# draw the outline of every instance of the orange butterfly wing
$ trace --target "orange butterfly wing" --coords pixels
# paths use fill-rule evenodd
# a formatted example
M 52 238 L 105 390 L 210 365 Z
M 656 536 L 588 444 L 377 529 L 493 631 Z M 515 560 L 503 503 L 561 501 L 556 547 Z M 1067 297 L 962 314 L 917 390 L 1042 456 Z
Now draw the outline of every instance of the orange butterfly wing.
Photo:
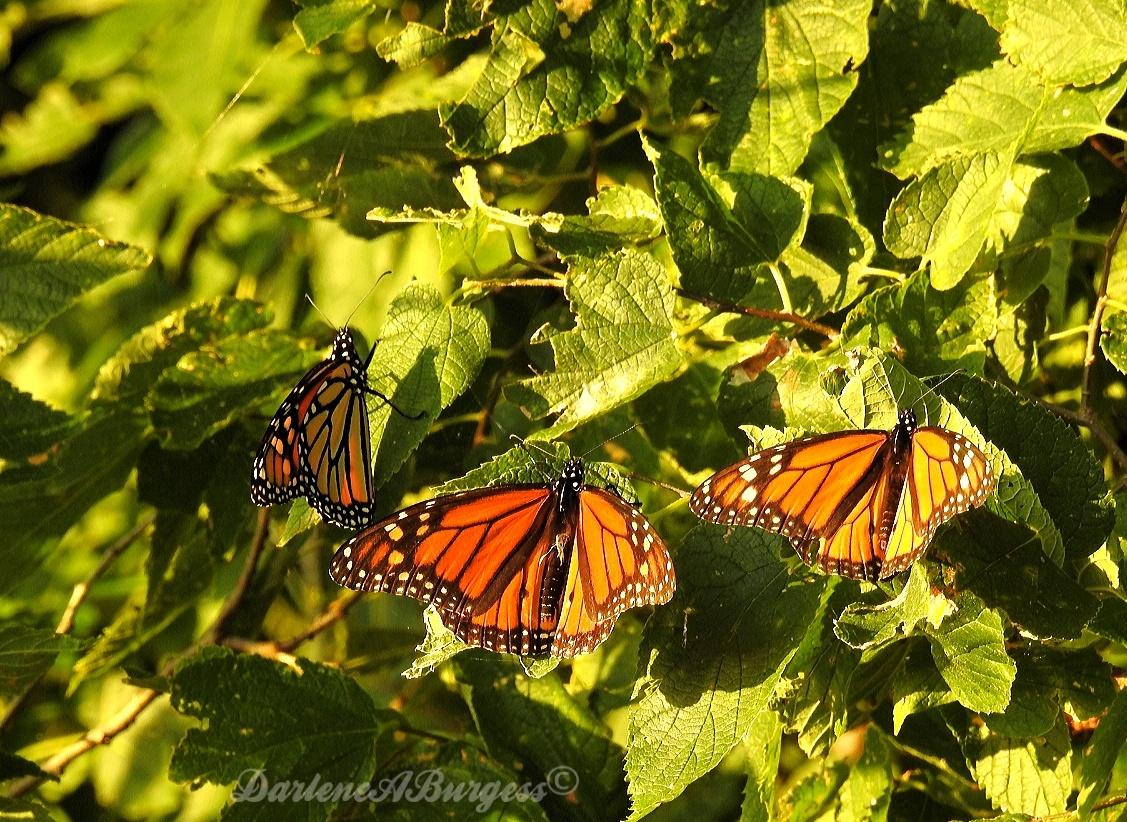
M 580 495 L 578 524 L 573 557 L 570 563 L 552 655 L 563 658 L 590 651 L 605 639 L 620 614 L 631 608 L 652 604 L 665 604 L 672 596 L 676 586 L 674 569 L 667 547 L 645 517 L 618 497 L 601 489 L 587 488 Z
M 366 380 L 363 365 L 356 352 L 351 332 L 342 328 L 335 337 L 331 354 L 307 372 L 279 408 L 269 425 L 255 461 L 251 487 L 251 500 L 257 505 L 270 506 L 304 494 L 323 519 L 351 528 L 361 527 L 371 519 L 372 511 L 370 436 L 365 395 Z
M 301 429 L 317 392 L 323 387 L 326 381 L 341 365 L 327 358 L 309 370 L 283 402 L 268 426 L 254 464 L 251 491 L 252 503 L 261 506 L 268 506 L 289 500 L 303 493 L 305 480 Z
M 559 490 L 545 485 L 515 485 L 462 492 L 419 503 L 369 527 L 341 546 L 330 563 L 330 576 L 340 585 L 362 591 L 379 591 L 408 596 L 439 609 L 444 623 L 463 641 L 500 652 L 569 657 L 591 650 L 607 637 L 619 613 L 636 605 L 669 601 L 674 587 L 673 567 L 665 545 L 640 514 L 613 495 L 596 488 L 579 491 L 576 508 L 565 510 Z
M 938 427 L 923 427 L 916 430 L 906 478 L 902 512 L 888 541 L 882 577 L 904 570 L 923 553 L 938 526 L 960 513 L 982 504 L 995 488 L 996 481 L 992 466 L 983 452 L 963 435 Z

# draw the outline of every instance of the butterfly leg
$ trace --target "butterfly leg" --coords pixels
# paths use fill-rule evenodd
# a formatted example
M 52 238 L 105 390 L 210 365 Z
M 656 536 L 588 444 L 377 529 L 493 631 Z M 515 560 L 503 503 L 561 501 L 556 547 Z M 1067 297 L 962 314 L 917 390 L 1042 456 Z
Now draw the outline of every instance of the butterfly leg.
M 368 393 L 373 395 L 379 398 L 403 418 L 411 420 L 419 420 L 425 417 L 426 411 L 421 411 L 414 415 L 408 414 L 397 406 L 391 399 L 376 389 L 366 386 L 364 390 Z

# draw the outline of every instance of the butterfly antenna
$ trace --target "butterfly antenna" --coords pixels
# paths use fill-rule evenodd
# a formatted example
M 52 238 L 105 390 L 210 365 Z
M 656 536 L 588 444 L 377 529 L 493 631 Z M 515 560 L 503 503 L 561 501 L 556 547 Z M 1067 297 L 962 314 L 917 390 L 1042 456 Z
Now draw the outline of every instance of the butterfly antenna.
M 382 279 L 392 273 L 390 269 L 378 276 L 361 299 L 354 307 L 346 319 L 343 327 L 347 327 L 358 310 L 373 292 Z
M 937 393 L 937 389 L 944 383 L 958 374 L 964 373 L 964 369 L 957 369 L 942 377 L 935 385 L 928 385 L 927 390 L 920 395 L 915 402 L 920 403 L 929 396 Z M 925 423 L 927 422 L 926 417 L 927 409 L 924 405 Z
M 614 435 L 608 438 L 589 449 L 579 456 L 579 459 L 584 459 L 593 452 L 601 448 L 611 441 L 615 440 L 638 427 L 640 423 L 636 422 L 634 424 Z
M 306 292 L 305 296 L 307 300 L 328 326 L 335 328 L 336 327 L 323 311 L 316 304 L 313 300 L 310 294 Z

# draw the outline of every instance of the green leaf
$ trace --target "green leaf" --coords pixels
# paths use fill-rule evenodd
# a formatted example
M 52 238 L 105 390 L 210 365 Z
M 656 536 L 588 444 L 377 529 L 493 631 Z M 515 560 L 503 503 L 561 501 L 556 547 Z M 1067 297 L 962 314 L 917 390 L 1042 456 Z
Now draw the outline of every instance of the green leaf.
M 204 441 L 237 420 L 256 412 L 278 394 L 280 386 L 290 387 L 304 371 L 323 358 L 322 352 L 312 349 L 282 332 L 265 329 L 203 345 L 198 350 L 187 353 L 173 366 L 164 370 L 147 395 L 145 402 L 163 448 L 188 450 L 198 448 Z
M 1080 764 L 1078 778 L 1080 792 L 1077 801 L 1077 810 L 1083 816 L 1088 814 L 1107 788 L 1117 761 L 1127 742 L 1127 691 L 1121 691 L 1100 722 L 1087 746 Z
M 662 265 L 647 253 L 629 249 L 591 259 L 577 258 L 570 266 L 564 291 L 576 315 L 575 328 L 563 332 L 544 325 L 533 337 L 534 342 L 551 342 L 555 358 L 555 370 L 523 381 L 508 389 L 507 395 L 527 409 L 534 418 L 558 414 L 555 424 L 536 436 L 549 439 L 636 397 L 673 374 L 683 361 L 672 329 L 673 291 Z
M 903 189 L 890 206 L 884 228 L 885 245 L 900 258 L 922 257 L 930 269 L 931 285 L 938 290 L 948 290 L 959 284 L 974 263 L 983 244 L 995 206 L 1000 196 L 1013 159 L 1012 153 L 988 152 L 951 160 L 931 169 Z
M 802 162 L 812 138 L 841 107 L 858 82 L 854 68 L 865 60 L 868 46 L 868 19 L 872 5 L 864 0 L 829 3 L 822 0 L 797 0 L 775 5 L 760 0 L 745 0 L 726 6 L 697 10 L 677 45 L 689 55 L 683 67 L 674 61 L 673 72 L 688 72 L 696 92 L 721 113 L 701 148 L 702 160 L 711 167 L 779 176 L 792 174 Z
M 5 425 L 0 431 L 0 460 L 26 460 L 49 450 L 74 434 L 79 424 L 77 419 L 38 400 L 4 380 L 0 379 L 0 407 L 4 408 Z
M 37 628 L 15 622 L 8 622 L 0 631 L 0 696 L 13 696 L 18 694 L 29 684 L 35 681 L 51 667 L 60 653 L 77 650 L 81 645 L 80 641 L 65 635 L 60 635 L 49 629 Z
M 388 61 L 396 63 L 402 70 L 412 68 L 441 53 L 455 38 L 424 24 L 408 21 L 403 30 L 379 42 L 376 47 L 378 55 Z
M 990 607 L 1000 609 L 1027 634 L 1043 639 L 1077 639 L 1099 610 L 1099 604 L 1095 597 L 1054 564 L 1045 560 L 1044 553 L 1028 530 L 983 512 L 967 512 L 960 529 L 948 529 L 943 538 L 943 548 L 955 561 L 957 588 L 975 593 Z
M 9 353 L 94 287 L 118 275 L 138 272 L 146 268 L 152 260 L 147 253 L 133 246 L 108 240 L 91 228 L 54 219 L 15 205 L 0 204 L 0 355 Z
M 1003 58 L 984 69 L 963 74 L 951 84 L 940 99 L 918 111 L 907 128 L 880 149 L 887 168 L 901 178 L 921 174 L 950 160 L 991 152 L 1005 153 L 1014 148 L 1020 154 L 1049 151 L 1074 146 L 1105 127 L 1105 119 L 1127 88 L 1127 72 L 1120 73 L 1100 85 L 1082 89 L 1050 87 L 1026 71 Z
M 645 147 L 655 170 L 654 187 L 674 257 L 681 274 L 681 286 L 689 291 L 716 297 L 737 299 L 745 295 L 755 283 L 765 264 L 777 261 L 804 226 L 809 205 L 809 188 L 798 183 L 791 185 L 782 180 L 757 174 L 734 174 L 708 179 L 689 162 L 672 151 L 647 141 Z
M 646 629 L 642 654 L 646 676 L 639 684 L 631 720 L 626 766 L 633 820 L 681 794 L 690 783 L 713 768 L 746 736 L 756 716 L 764 710 L 781 676 L 819 606 L 825 578 L 792 577 L 778 557 L 781 539 L 755 529 L 738 529 L 728 536 L 723 528 L 701 524 L 690 530 L 677 551 L 678 590 L 672 603 L 658 610 Z
M 868 820 L 887 820 L 892 794 L 893 783 L 892 772 L 892 753 L 883 731 L 874 723 L 869 725 L 864 737 L 862 754 L 851 770 L 841 789 L 838 799 L 840 806 L 835 818 L 844 822 Z
M 435 81 L 424 93 L 414 94 L 406 110 L 390 111 L 385 116 L 318 122 L 278 146 L 270 156 L 211 175 L 215 184 L 227 192 L 259 199 L 310 219 L 333 216 L 348 233 L 371 238 L 384 229 L 367 220 L 370 210 L 383 207 L 397 212 L 408 208 L 450 210 L 463 204 L 450 179 L 456 169 L 455 155 L 446 146 L 446 138 L 432 97 L 445 88 Z
M 5 593 L 22 583 L 43 560 L 47 551 L 98 501 L 121 488 L 133 470 L 145 439 L 144 422 L 130 413 L 118 414 L 96 411 L 85 419 L 83 429 L 48 453 L 46 461 L 18 470 L 0 472 L 0 517 L 8 536 L 0 544 L 0 593 Z
M 524 675 L 518 664 L 483 652 L 457 658 L 457 676 L 478 728 L 492 755 L 502 762 L 520 763 L 525 779 L 558 785 L 543 801 L 554 818 L 563 812 L 581 819 L 621 818 L 626 806 L 621 780 L 622 752 L 603 725 L 587 707 L 571 696 L 555 673 L 535 679 Z
M 132 405 L 141 401 L 164 371 L 173 367 L 185 355 L 200 348 L 205 344 L 233 335 L 243 335 L 271 324 L 272 314 L 260 304 L 252 301 L 221 297 L 174 311 L 161 320 L 137 332 L 100 368 L 93 395 L 94 400 Z
M 744 742 L 747 753 L 748 778 L 745 786 L 740 818 L 742 822 L 771 822 L 774 816 L 776 784 L 778 777 L 783 730 L 779 715 L 771 710 L 763 710 L 753 721 Z
M 1054 689 L 1045 687 L 1036 665 L 1032 664 L 1028 655 L 1020 654 L 1016 657 L 1017 675 L 1012 688 L 1010 702 L 1003 712 L 982 714 L 982 719 L 991 731 L 1004 737 L 1026 739 L 1043 736 L 1051 731 L 1060 716 L 1060 710 Z
M 923 644 L 917 644 L 911 650 L 906 660 L 894 676 L 891 685 L 891 697 L 893 701 L 893 729 L 895 734 L 899 735 L 908 717 L 955 701 L 955 697 L 942 678 L 928 649 Z
M 586 201 L 588 216 L 567 215 L 558 220 L 556 215 L 547 214 L 531 226 L 533 236 L 554 250 L 562 257 L 593 256 L 617 249 L 626 243 L 639 245 L 649 243 L 662 232 L 662 215 L 653 199 L 645 192 L 633 187 L 612 185 L 601 189 L 596 196 Z
M 831 746 L 847 728 L 849 682 L 860 660 L 858 652 L 838 639 L 834 632 L 834 618 L 856 598 L 856 584 L 836 581 L 831 578 L 826 587 L 827 595 L 820 613 L 810 627 L 783 675 L 783 684 L 779 687 L 784 690 L 783 710 L 788 730 L 797 732 L 799 745 L 808 756 L 825 756 Z
M 967 744 L 969 761 L 976 780 L 998 810 L 1041 816 L 1064 812 L 1071 787 L 1071 749 L 1067 728 L 1062 717 L 1046 735 L 1032 739 L 1012 739 L 991 733 L 984 727 L 971 729 Z
M 1103 81 L 1127 60 L 1127 11 L 1118 0 L 1077 0 L 1064 7 L 1050 0 L 1010 0 L 1001 40 L 1002 49 L 1019 64 L 1027 66 L 1049 82 L 1056 84 L 1088 85 Z
M 399 721 L 392 712 L 376 708 L 367 694 L 353 680 L 334 669 L 301 658 L 292 668 L 260 657 L 216 648 L 207 648 L 178 666 L 171 684 L 171 705 L 180 713 L 206 721 L 207 727 L 189 729 L 174 751 L 169 775 L 176 781 L 205 781 L 221 784 L 239 782 L 242 789 L 250 791 L 245 771 L 261 769 L 269 782 L 300 781 L 307 786 L 316 774 L 319 782 L 364 784 L 374 771 L 376 738 Z M 307 801 L 290 805 L 308 819 L 326 819 L 340 800 L 323 802 Z M 227 811 L 224 818 L 265 818 L 268 809 L 260 803 L 238 802 Z
M 1122 373 L 1127 374 L 1127 312 L 1117 312 L 1105 317 L 1101 325 L 1102 333 L 1100 339 L 1101 348 L 1110 363 Z
M 0 176 L 7 177 L 22 174 L 70 158 L 96 137 L 102 119 L 96 106 L 83 104 L 65 84 L 48 82 L 19 114 L 9 110 L 0 129 Z
M 369 369 L 371 385 L 393 401 L 406 415 L 424 414 L 420 420 L 405 418 L 377 398 L 369 398 L 368 406 L 372 440 L 380 444 L 374 449 L 376 483 L 382 485 L 404 464 L 410 454 L 427 435 L 432 421 L 470 386 L 481 368 L 489 349 L 490 330 L 482 312 L 474 307 L 449 305 L 433 287 L 417 284 L 405 289 L 392 303 Z
M 442 622 L 437 608 L 429 605 L 424 612 L 425 639 L 416 649 L 419 655 L 402 675 L 409 679 L 417 679 L 435 670 L 439 665 L 471 647 L 459 639 Z
M 1115 514 L 1105 499 L 1106 491 L 1102 470 L 1072 429 L 1043 406 L 1019 397 L 1003 387 L 966 376 L 957 375 L 937 386 L 937 392 L 958 408 L 983 436 L 1006 453 L 1035 491 L 1039 500 L 1058 528 L 1070 559 L 1086 557 L 1101 546 L 1111 532 Z
M 941 675 L 958 701 L 968 709 L 979 712 L 1002 712 L 1009 703 L 1011 687 L 1016 675 L 1016 665 L 1006 652 L 1003 621 L 997 611 L 987 608 L 979 598 L 970 593 L 963 593 L 951 601 L 955 612 L 946 616 L 938 627 L 926 630 L 932 645 L 933 657 Z
M 463 155 L 481 157 L 508 152 L 547 134 L 559 133 L 592 120 L 620 99 L 624 92 L 641 78 L 651 57 L 650 0 L 613 0 L 584 8 L 571 18 L 551 0 L 533 0 L 495 23 L 489 60 L 474 86 L 460 103 L 443 107 L 443 123 L 451 135 L 451 148 Z
M 959 370 L 982 373 L 986 358 L 985 341 L 994 336 L 999 319 L 992 279 L 988 278 L 967 278 L 953 288 L 941 291 L 933 287 L 926 272 L 917 272 L 902 283 L 875 290 L 862 299 L 848 314 L 842 326 L 842 335 L 846 345 L 878 348 L 890 352 L 903 353 L 903 365 L 915 374 L 931 374 Z
M 928 582 L 921 566 L 917 564 L 912 567 L 907 583 L 895 597 L 877 605 L 854 603 L 848 606 L 835 621 L 834 631 L 838 638 L 849 646 L 858 650 L 874 650 L 913 634 L 920 622 L 928 618 L 932 606 Z
M 294 27 L 308 51 L 332 36 L 344 32 L 353 24 L 364 19 L 376 9 L 376 4 L 370 0 L 297 0 L 302 9 L 294 16 Z

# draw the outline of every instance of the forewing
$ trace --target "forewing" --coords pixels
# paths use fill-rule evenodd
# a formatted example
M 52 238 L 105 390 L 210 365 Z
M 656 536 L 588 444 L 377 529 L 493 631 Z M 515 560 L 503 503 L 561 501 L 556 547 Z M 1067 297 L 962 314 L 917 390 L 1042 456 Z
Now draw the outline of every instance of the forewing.
M 409 596 L 453 614 L 453 620 L 485 612 L 501 599 L 512 581 L 551 535 L 556 522 L 555 494 L 545 485 L 477 489 L 439 497 L 409 507 L 361 531 L 339 548 L 330 563 L 330 575 L 338 585 L 360 591 L 378 591 Z
M 317 393 L 338 369 L 342 363 L 327 359 L 314 366 L 303 376 L 278 409 L 268 426 L 254 462 L 251 489 L 251 501 L 258 506 L 267 506 L 286 501 L 304 493 L 306 481 L 306 465 L 301 437 L 302 426 Z
M 850 500 L 857 497 L 858 487 L 866 477 L 875 484 L 871 470 L 889 436 L 885 431 L 857 430 L 805 438 L 761 451 L 722 470 L 705 481 L 692 495 L 689 506 L 700 518 L 721 524 L 758 526 L 804 542 L 830 536 L 853 507 Z

